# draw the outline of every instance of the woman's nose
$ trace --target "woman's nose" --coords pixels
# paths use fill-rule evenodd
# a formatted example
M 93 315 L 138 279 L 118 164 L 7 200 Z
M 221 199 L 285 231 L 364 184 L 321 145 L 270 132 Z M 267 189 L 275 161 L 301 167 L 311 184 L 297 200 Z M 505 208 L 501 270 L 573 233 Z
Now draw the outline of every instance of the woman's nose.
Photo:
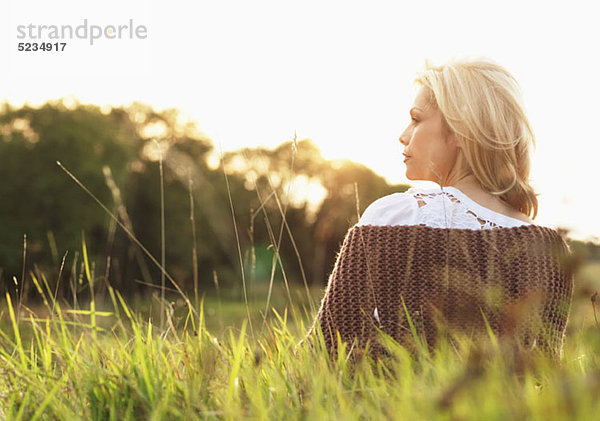
M 406 146 L 408 143 L 408 138 L 409 140 L 408 133 L 408 129 L 407 129 L 400 135 L 399 139 L 400 143 Z

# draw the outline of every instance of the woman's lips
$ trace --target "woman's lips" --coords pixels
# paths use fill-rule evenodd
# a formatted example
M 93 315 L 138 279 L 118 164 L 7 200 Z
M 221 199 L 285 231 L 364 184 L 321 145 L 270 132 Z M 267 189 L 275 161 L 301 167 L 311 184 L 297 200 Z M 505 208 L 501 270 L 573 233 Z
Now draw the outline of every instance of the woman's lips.
M 411 157 L 405 154 L 402 155 L 406 158 L 404 158 L 404 162 L 407 162 Z

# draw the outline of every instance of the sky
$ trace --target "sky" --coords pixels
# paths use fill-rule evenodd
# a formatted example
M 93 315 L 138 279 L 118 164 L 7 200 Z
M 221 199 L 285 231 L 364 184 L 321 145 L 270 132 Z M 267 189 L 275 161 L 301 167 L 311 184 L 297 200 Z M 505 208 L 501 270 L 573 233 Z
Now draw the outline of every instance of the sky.
M 409 121 L 408 111 L 417 92 L 412 81 L 427 59 L 438 62 L 454 58 L 487 57 L 505 66 L 521 84 L 527 112 L 537 137 L 531 176 L 540 201 L 537 224 L 568 228 L 575 238 L 600 240 L 600 202 L 597 185 L 600 154 L 599 111 L 600 28 L 593 1 L 382 1 L 227 1 L 157 1 L 3 0 L 0 7 L 0 101 L 36 105 L 62 96 L 100 105 L 125 105 L 138 100 L 159 110 L 176 107 L 223 150 L 257 146 L 275 146 L 296 137 L 313 139 L 327 159 L 344 158 L 363 163 L 393 182 L 406 182 L 398 138 Z M 36 42 L 29 33 L 21 40 L 19 26 L 35 25 L 33 35 L 40 26 L 82 26 L 87 21 L 86 39 L 68 39 L 64 51 L 18 52 L 18 42 Z M 91 25 L 103 31 L 112 26 L 115 30 L 91 41 Z M 118 25 L 145 29 L 131 37 L 127 27 L 117 39 Z

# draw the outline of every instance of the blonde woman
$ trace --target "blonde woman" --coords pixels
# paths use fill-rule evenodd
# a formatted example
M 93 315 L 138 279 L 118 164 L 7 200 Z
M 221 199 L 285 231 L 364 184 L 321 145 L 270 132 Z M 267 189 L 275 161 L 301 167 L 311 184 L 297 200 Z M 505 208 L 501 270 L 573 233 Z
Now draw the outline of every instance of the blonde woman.
M 431 180 L 437 184 L 430 188 L 414 188 L 384 197 L 371 204 L 345 238 L 309 338 L 320 326 L 327 349 L 334 355 L 338 349 L 337 332 L 343 342 L 353 342 L 352 349 L 356 352 L 368 344 L 374 354 L 384 352 L 378 341 L 377 330 L 382 330 L 405 346 L 416 349 L 419 345 L 411 331 L 411 321 L 422 341 L 432 348 L 441 334 L 461 332 L 473 337 L 486 334 L 486 324 L 502 339 L 515 340 L 519 347 L 538 349 L 554 357 L 560 358 L 572 293 L 573 275 L 564 264 L 570 251 L 559 233 L 552 229 L 533 224 L 538 205 L 535 192 L 529 183 L 530 150 L 534 143 L 534 134 L 524 110 L 518 83 L 505 68 L 487 59 L 455 61 L 436 67 L 429 66 L 415 78 L 420 88 L 410 112 L 411 121 L 400 137 L 408 180 Z

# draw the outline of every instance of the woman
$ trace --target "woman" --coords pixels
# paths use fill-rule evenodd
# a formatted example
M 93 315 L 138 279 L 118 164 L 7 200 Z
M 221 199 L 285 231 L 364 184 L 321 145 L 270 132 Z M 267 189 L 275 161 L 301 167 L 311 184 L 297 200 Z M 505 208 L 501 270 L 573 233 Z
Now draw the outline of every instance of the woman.
M 338 348 L 337 332 L 343 342 L 355 342 L 353 346 L 361 350 L 368 342 L 372 353 L 384 352 L 376 331 L 382 330 L 405 346 L 416 349 L 423 340 L 431 348 L 442 334 L 461 332 L 474 336 L 485 334 L 487 325 L 502 338 L 514 339 L 528 349 L 538 348 L 552 356 L 560 358 L 564 333 L 571 301 L 573 280 L 571 271 L 564 264 L 569 255 L 568 247 L 557 231 L 533 224 L 538 205 L 535 193 L 529 182 L 530 149 L 534 142 L 534 134 L 524 111 L 517 82 L 503 67 L 488 60 L 450 62 L 438 67 L 428 66 L 416 79 L 420 89 L 410 110 L 411 122 L 400 137 L 408 179 L 434 181 L 438 186 L 391 194 L 372 203 L 345 238 L 310 335 L 321 327 L 327 349 L 334 355 Z

